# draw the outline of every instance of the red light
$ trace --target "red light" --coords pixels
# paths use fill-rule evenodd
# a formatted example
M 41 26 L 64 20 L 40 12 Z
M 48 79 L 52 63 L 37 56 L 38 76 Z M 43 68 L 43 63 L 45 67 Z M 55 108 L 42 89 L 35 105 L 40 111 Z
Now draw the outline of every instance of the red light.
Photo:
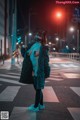
M 61 12 L 57 12 L 56 15 L 57 18 L 61 18 L 62 17 L 62 13 Z
M 53 22 L 57 22 L 58 24 L 64 21 L 65 15 L 65 10 L 61 8 L 56 8 L 52 11 L 51 16 L 52 23 Z

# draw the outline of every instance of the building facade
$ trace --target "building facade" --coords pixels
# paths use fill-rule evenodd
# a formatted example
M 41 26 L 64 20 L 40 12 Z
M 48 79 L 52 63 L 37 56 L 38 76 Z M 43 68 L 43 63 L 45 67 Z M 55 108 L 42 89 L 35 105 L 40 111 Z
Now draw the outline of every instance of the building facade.
M 8 37 L 9 33 L 9 1 L 7 0 L 0 0 L 0 56 L 5 55 L 9 55 L 9 41 Z

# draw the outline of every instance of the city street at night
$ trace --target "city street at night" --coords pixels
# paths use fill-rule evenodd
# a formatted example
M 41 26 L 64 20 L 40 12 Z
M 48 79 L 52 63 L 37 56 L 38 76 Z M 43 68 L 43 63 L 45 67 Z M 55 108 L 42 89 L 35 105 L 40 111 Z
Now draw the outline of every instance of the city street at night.
M 27 108 L 28 106 L 34 103 L 34 97 L 35 93 L 34 89 L 32 85 L 24 84 L 18 82 L 20 77 L 21 67 L 22 66 L 16 63 L 14 67 L 11 67 L 10 60 L 5 61 L 5 64 L 0 64 L 0 111 L 8 111 L 10 116 L 10 120 L 33 120 L 45 120 L 43 119 L 50 120 L 48 119 L 53 120 L 80 120 L 80 73 L 80 66 L 79 62 L 70 60 L 71 59 L 66 58 L 56 57 L 50 56 L 50 61 L 51 71 L 50 76 L 47 80 L 46 78 L 45 89 L 43 90 L 44 96 L 44 98 L 45 110 L 41 110 L 40 112 L 36 112 L 38 113 L 28 111 Z
M 0 0 L 0 120 L 57 120 L 80 120 L 80 0 Z

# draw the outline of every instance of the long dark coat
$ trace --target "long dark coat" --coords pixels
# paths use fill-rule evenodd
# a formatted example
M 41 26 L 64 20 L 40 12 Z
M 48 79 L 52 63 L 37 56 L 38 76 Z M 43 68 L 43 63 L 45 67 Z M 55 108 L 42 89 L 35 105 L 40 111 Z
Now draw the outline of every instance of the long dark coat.
M 29 48 L 35 43 L 33 42 L 29 44 L 28 45 L 28 46 L 24 55 L 24 60 L 23 61 L 21 73 L 19 82 L 27 84 L 33 84 L 33 80 L 32 73 L 33 70 L 32 65 L 30 58 L 31 57 L 27 54 L 27 50 L 31 49 Z
M 25 55 L 22 66 L 21 74 L 19 82 L 27 84 L 33 84 L 32 69 L 33 71 L 32 64 L 30 58 L 26 52 Z
M 29 56 L 25 55 L 26 56 L 28 56 L 24 58 L 22 70 L 20 80 L 20 82 L 30 84 L 35 84 L 33 85 L 37 88 L 35 89 L 43 89 L 45 84 L 45 78 L 49 77 L 50 73 L 49 60 L 48 52 L 48 48 L 47 47 L 42 45 L 40 48 L 40 50 L 38 62 L 38 70 L 37 77 L 35 78 L 32 77 L 32 66 Z

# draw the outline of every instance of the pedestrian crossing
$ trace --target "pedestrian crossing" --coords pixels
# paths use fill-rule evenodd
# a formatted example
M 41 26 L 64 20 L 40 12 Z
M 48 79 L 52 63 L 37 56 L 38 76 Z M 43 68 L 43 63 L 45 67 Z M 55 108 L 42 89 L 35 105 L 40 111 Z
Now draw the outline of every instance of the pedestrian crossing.
M 20 91 L 21 88 L 22 90 L 22 86 L 26 84 L 24 84 L 18 82 L 20 75 L 20 73 L 10 71 L 5 73 L 0 73 L 0 80 L 2 83 L 1 82 L 0 87 L 4 85 L 5 81 L 6 83 L 10 83 L 13 85 L 11 86 L 7 85 L 4 90 L 0 93 L 0 102 L 14 102 L 15 99 L 17 95 Z M 30 120 L 34 119 L 32 120 L 37 120 L 37 113 L 33 112 L 29 112 L 27 109 L 27 105 L 26 107 L 24 106 L 14 106 L 10 116 L 10 120 L 21 120 L 23 119 Z M 49 85 L 50 86 L 46 85 L 48 86 L 45 85 L 45 87 L 43 91 L 44 99 L 44 103 L 56 103 L 61 104 L 61 102 L 56 91 L 55 92 L 55 87 L 59 87 L 57 86 L 54 87 Z M 69 108 L 69 106 L 66 108 L 69 113 L 73 119 L 74 120 L 80 120 L 80 107 L 73 107 L 75 106 L 71 107 L 71 105 Z M 52 68 L 51 70 L 50 77 L 46 80 L 47 82 L 45 83 L 50 83 L 48 82 L 52 81 L 50 82 L 55 81 L 59 82 L 64 80 L 64 78 L 59 74 L 61 73 L 54 71 Z M 80 87 L 73 87 L 71 86 L 69 87 L 71 91 L 75 93 L 79 98 L 80 96 Z M 53 106 L 54 108 L 54 105 Z M 46 113 L 46 110 L 45 111 Z
M 80 120 L 80 108 L 76 108 L 72 107 L 74 108 L 68 108 L 68 109 L 70 113 L 74 119 L 75 120 Z
M 46 79 L 48 80 L 51 81 L 63 81 L 64 80 L 60 73 L 55 71 L 51 68 L 50 77 Z
M 5 89 L 0 95 L 0 101 L 11 101 L 9 102 L 13 101 L 18 92 L 20 88 L 20 86 L 9 86 L 6 88 Z
M 0 73 L 0 81 L 5 83 L 9 83 L 19 85 L 25 85 L 21 83 L 19 83 L 20 76 L 20 72 L 16 73 L 17 72 L 12 72 L 8 71 L 7 73 Z
M 54 63 L 50 64 L 51 68 L 57 69 L 58 68 L 80 68 L 80 65 L 76 63 L 75 64 L 73 63 Z

